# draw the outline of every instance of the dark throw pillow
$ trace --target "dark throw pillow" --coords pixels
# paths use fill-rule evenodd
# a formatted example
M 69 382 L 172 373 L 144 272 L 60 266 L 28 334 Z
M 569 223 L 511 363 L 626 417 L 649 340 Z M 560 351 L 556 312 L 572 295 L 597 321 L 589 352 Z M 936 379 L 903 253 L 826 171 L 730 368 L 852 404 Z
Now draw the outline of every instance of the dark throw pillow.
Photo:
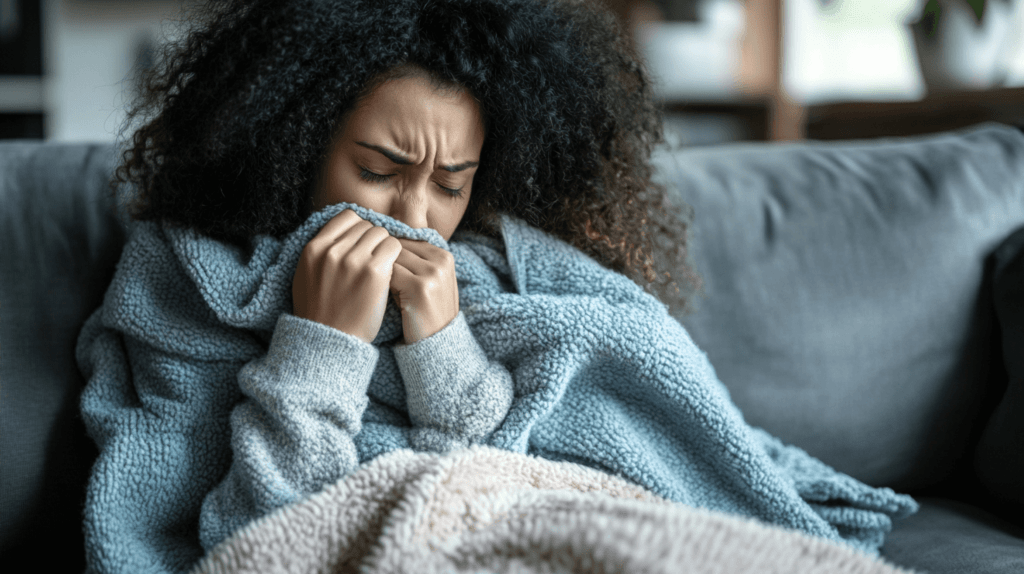
M 1024 226 L 1001 244 L 994 254 L 993 284 L 994 300 L 1002 341 L 1003 361 L 1008 376 L 1007 387 L 1003 396 L 988 422 L 975 454 L 975 467 L 979 478 L 992 495 L 1004 503 L 1024 509 Z

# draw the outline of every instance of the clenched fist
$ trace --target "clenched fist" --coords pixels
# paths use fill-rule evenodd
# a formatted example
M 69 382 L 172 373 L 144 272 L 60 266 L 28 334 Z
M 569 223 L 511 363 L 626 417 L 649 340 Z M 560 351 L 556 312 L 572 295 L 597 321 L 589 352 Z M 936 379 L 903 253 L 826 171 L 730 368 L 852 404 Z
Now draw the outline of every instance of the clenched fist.
M 372 342 L 379 331 L 386 306 L 393 266 L 403 249 L 402 244 L 382 227 L 375 226 L 359 217 L 354 211 L 347 209 L 331 219 L 303 249 L 293 280 L 293 309 L 296 316 L 318 322 L 355 336 L 368 343 Z
M 425 242 L 392 237 L 387 231 L 364 220 L 351 210 L 345 210 L 330 220 L 304 248 L 293 279 L 293 309 L 296 316 L 321 323 L 357 337 L 369 344 L 380 330 L 389 292 L 402 312 L 404 343 L 410 344 L 430 336 L 447 326 L 459 313 L 459 303 L 454 258 L 449 252 Z
M 426 242 L 399 238 L 402 250 L 396 261 L 391 275 L 390 290 L 402 311 L 403 332 L 405 343 L 410 344 L 430 336 L 444 328 L 459 314 L 459 297 L 455 271 L 455 260 L 451 253 Z

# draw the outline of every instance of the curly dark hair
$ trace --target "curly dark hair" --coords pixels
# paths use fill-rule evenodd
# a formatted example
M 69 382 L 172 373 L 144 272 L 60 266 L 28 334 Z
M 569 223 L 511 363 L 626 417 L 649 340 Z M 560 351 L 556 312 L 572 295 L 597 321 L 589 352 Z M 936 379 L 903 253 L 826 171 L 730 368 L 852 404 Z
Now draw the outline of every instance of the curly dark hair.
M 114 187 L 129 183 L 136 191 L 128 210 L 134 218 L 175 224 L 244 248 L 259 233 L 280 238 L 297 228 L 311 211 L 312 193 L 340 118 L 377 85 L 412 68 L 425 70 L 437 84 L 466 89 L 480 104 L 486 132 L 469 207 L 458 228 L 496 236 L 496 214 L 511 214 L 577 247 L 608 268 L 623 273 L 678 311 L 686 308 L 686 295 L 699 287 L 699 279 L 686 261 L 688 207 L 671 202 L 664 187 L 652 181 L 651 152 L 663 140 L 662 123 L 642 61 L 614 16 L 593 0 L 214 0 L 186 13 L 189 32 L 166 48 L 159 66 L 144 77 L 142 94 L 129 111 L 127 125 L 145 121 L 131 136 L 115 174 Z M 665 267 L 682 276 L 684 292 Z M 663 272 L 655 273 L 655 255 Z

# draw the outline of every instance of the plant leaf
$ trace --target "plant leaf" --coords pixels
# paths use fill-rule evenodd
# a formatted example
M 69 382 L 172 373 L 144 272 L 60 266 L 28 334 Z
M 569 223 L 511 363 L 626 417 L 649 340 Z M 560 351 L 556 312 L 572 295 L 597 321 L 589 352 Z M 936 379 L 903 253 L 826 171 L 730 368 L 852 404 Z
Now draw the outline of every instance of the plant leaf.
M 986 0 L 965 0 L 969 6 L 973 9 L 978 22 L 980 25 L 982 23 L 986 5 Z

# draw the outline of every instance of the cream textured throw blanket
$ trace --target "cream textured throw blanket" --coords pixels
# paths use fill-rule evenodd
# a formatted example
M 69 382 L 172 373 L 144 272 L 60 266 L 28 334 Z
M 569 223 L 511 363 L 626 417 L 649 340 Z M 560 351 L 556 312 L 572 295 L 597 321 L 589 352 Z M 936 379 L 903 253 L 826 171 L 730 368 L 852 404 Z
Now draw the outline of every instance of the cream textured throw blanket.
M 490 573 L 621 572 L 708 573 L 775 572 L 876 574 L 906 572 L 846 546 L 754 520 L 678 505 L 614 476 L 574 463 L 553 461 L 486 446 L 477 446 L 442 455 L 401 450 L 382 455 L 318 494 L 259 519 L 218 545 L 199 564 L 193 573 Z

